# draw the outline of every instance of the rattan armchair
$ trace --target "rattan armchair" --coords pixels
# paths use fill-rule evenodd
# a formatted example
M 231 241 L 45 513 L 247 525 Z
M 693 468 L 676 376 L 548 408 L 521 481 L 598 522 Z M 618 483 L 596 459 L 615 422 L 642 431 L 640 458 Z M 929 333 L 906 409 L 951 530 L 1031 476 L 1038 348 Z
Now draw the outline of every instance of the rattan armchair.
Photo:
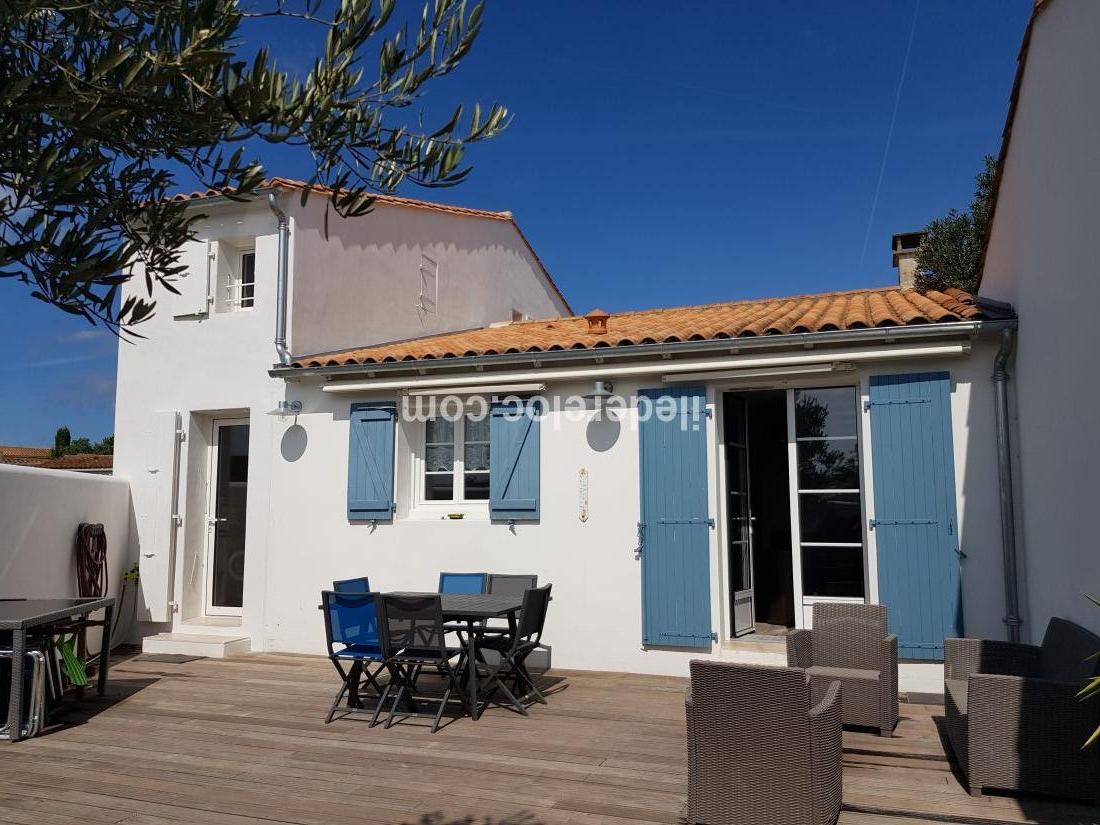
M 832 825 L 838 819 L 842 794 L 841 751 L 841 686 L 835 682 L 825 687 L 820 701 L 813 704 L 811 686 L 804 672 L 798 669 L 704 661 L 691 661 L 691 690 L 686 700 L 688 747 L 688 822 L 692 825 Z
M 877 728 L 882 736 L 889 736 L 899 720 L 898 689 L 897 637 L 887 633 L 887 609 L 880 605 L 834 603 L 816 603 L 813 609 L 813 630 L 794 630 L 787 637 L 788 666 L 805 669 L 812 679 L 828 682 L 836 680 L 843 685 L 843 724 L 849 726 Z
M 945 653 L 945 714 L 949 741 L 973 795 L 980 795 L 985 788 L 1039 793 L 1100 802 L 1100 748 L 1082 749 L 1082 745 L 1100 723 L 1100 702 L 1081 702 L 1075 696 L 1088 678 L 1096 673 L 1098 663 L 1089 657 L 1100 650 L 1100 637 L 1065 619 L 1051 618 L 1041 646 L 975 639 L 947 639 Z

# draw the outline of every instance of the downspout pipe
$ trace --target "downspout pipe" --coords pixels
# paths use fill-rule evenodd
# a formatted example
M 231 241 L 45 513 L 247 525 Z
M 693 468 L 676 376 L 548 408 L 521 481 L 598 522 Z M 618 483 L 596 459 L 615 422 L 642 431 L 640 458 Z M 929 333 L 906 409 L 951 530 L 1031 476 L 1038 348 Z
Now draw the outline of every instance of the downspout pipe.
M 290 366 L 292 358 L 287 346 L 286 330 L 287 326 L 289 235 L 289 218 L 279 205 L 276 193 L 270 192 L 268 196 L 268 203 L 278 222 L 278 265 L 276 287 L 276 328 L 274 342 L 279 364 L 283 366 Z
M 1008 395 L 1008 365 L 1015 347 L 1015 328 L 1007 327 L 1001 331 L 1000 345 L 994 360 L 992 380 L 994 387 L 998 475 L 1000 503 L 1005 601 L 1005 623 L 1008 627 L 1009 641 L 1019 642 L 1022 620 L 1020 616 L 1014 499 Z

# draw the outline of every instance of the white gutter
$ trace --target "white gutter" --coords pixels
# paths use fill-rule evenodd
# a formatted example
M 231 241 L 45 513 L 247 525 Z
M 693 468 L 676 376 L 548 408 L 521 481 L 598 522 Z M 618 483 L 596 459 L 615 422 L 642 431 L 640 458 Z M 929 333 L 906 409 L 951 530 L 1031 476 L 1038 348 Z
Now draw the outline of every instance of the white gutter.
M 699 372 L 713 370 L 735 370 L 740 368 L 794 366 L 840 362 L 868 362 L 923 357 L 964 356 L 970 349 L 970 342 L 949 344 L 917 344 L 905 346 L 807 352 L 798 354 L 742 355 L 714 359 L 676 361 L 657 358 L 648 363 L 628 365 L 601 365 L 586 367 L 492 372 L 493 383 L 560 381 Z M 435 376 L 409 376 L 401 378 L 328 383 L 322 388 L 325 393 L 355 393 L 377 390 L 408 390 L 422 387 L 455 388 L 483 385 L 490 374 L 479 372 L 450 378 Z

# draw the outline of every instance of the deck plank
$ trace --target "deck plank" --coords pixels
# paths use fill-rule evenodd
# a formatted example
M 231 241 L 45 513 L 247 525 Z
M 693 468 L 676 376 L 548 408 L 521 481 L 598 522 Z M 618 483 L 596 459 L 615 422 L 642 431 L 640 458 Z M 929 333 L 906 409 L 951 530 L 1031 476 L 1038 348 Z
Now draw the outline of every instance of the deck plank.
M 683 822 L 687 771 L 682 710 L 687 681 L 669 677 L 557 671 L 550 705 L 533 707 L 528 718 L 494 707 L 477 723 L 461 718 L 433 737 L 420 721 L 371 729 L 360 719 L 321 723 L 336 685 L 329 663 L 320 657 L 256 654 L 242 657 L 171 664 L 129 657 L 114 668 L 108 697 L 91 698 L 71 714 L 72 724 L 18 745 L 0 744 L 0 825 L 324 825 L 350 817 L 366 825 L 634 825 Z M 948 821 L 1003 825 L 1095 825 L 1100 819 L 1093 808 L 1007 796 L 969 797 L 946 755 L 937 724 L 942 707 L 903 704 L 902 719 L 893 738 L 858 731 L 844 733 L 845 805 L 839 825 L 927 825 Z

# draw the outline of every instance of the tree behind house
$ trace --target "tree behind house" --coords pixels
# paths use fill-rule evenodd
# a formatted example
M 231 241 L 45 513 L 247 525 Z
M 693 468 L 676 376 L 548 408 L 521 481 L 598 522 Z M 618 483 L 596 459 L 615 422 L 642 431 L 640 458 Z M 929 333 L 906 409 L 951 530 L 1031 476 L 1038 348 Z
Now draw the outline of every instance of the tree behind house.
M 97 454 L 112 455 L 114 439 L 113 435 L 107 436 L 97 442 L 93 442 L 88 437 L 71 438 L 70 430 L 63 426 L 57 429 L 55 437 L 55 444 L 52 454 L 54 458 L 69 455 Z
M 978 285 L 982 250 L 989 221 L 996 178 L 996 160 L 988 154 L 984 159 L 985 167 L 976 177 L 977 186 L 973 200 L 968 211 L 962 212 L 952 209 L 944 217 L 934 220 L 925 228 L 917 256 L 916 287 L 920 290 L 954 287 L 972 293 L 976 292 Z
M 450 107 L 431 124 L 417 110 L 417 101 L 435 80 L 453 71 L 470 51 L 481 27 L 482 5 L 459 0 L 431 0 L 406 24 L 394 18 L 417 11 L 390 0 L 249 0 L 89 0 L 4 0 L 0 5 L 0 276 L 27 284 L 31 296 L 123 334 L 152 315 L 156 293 L 177 291 L 173 284 L 186 272 L 178 257 L 199 215 L 167 197 L 179 188 L 235 190 L 234 197 L 255 193 L 265 174 L 259 155 L 265 145 L 294 147 L 341 217 L 362 215 L 371 208 L 374 193 L 391 193 L 405 181 L 429 187 L 458 184 L 468 174 L 465 147 L 498 134 L 508 121 L 504 107 Z M 291 59 L 310 60 L 307 72 L 281 71 L 254 21 L 281 19 Z M 119 294 L 135 263 L 144 269 L 144 293 Z

